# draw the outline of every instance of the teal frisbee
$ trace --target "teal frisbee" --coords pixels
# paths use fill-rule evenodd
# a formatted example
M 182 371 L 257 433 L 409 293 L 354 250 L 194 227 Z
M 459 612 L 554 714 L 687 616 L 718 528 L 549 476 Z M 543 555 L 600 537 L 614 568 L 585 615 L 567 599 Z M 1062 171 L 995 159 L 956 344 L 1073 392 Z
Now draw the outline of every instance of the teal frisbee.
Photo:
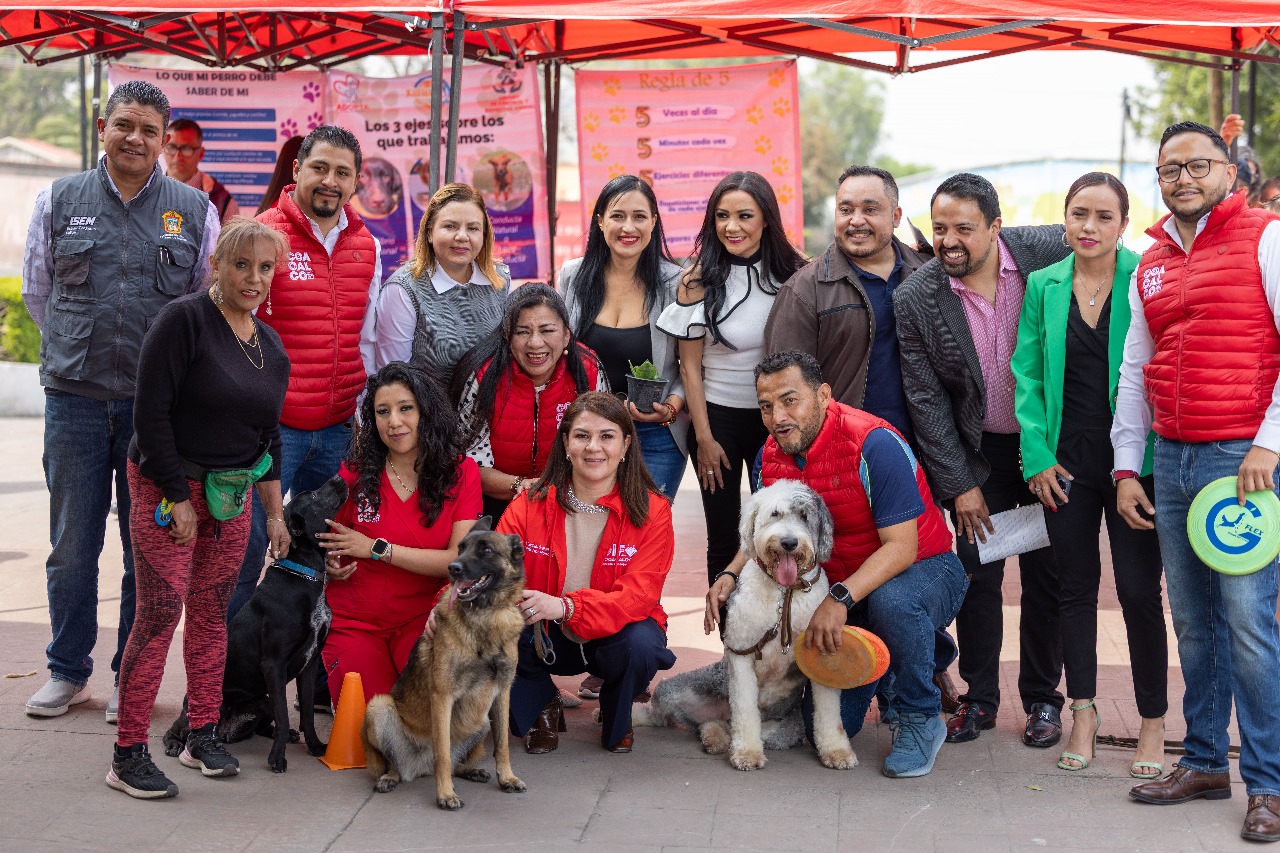
M 1247 493 L 1245 506 L 1239 506 L 1237 495 L 1237 477 L 1229 476 L 1214 481 L 1202 489 L 1191 504 L 1187 519 L 1187 532 L 1194 552 L 1210 568 L 1227 575 L 1244 575 L 1256 572 L 1275 560 L 1280 551 L 1280 500 L 1274 492 L 1265 490 Z

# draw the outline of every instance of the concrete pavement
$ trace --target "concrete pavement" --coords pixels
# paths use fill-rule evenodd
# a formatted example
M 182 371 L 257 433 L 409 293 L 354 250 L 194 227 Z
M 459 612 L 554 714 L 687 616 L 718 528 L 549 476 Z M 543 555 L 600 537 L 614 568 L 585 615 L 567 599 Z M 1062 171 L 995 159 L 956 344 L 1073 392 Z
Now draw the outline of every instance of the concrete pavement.
M 374 794 L 365 771 L 329 771 L 299 745 L 289 747 L 289 772 L 276 776 L 265 767 L 268 740 L 232 745 L 243 769 L 238 778 L 209 780 L 163 756 L 158 739 L 178 711 L 184 689 L 180 642 L 175 638 L 151 729 L 158 764 L 182 789 L 176 800 L 141 803 L 104 785 L 115 729 L 102 719 L 110 687 L 120 563 L 118 535 L 109 526 L 103 558 L 93 700 L 56 719 L 27 718 L 22 705 L 47 677 L 43 650 L 49 639 L 43 568 L 48 549 L 47 498 L 40 463 L 42 422 L 36 419 L 0 419 L 0 621 L 0 715 L 0 851 L 400 851 L 428 849 L 670 851 L 730 850 L 860 851 L 1147 850 L 1236 850 L 1254 847 L 1238 837 L 1247 799 L 1236 775 L 1232 800 L 1160 808 L 1129 802 L 1128 750 L 1101 748 L 1093 767 L 1073 774 L 1055 768 L 1057 751 L 1028 749 L 1018 741 L 1024 720 L 1016 699 L 1017 572 L 1007 572 L 1004 706 L 996 728 L 970 744 L 944 745 L 932 774 L 918 779 L 890 780 L 878 771 L 889 746 L 888 731 L 871 719 L 853 742 L 862 764 L 845 772 L 825 770 L 808 747 L 770 755 L 768 767 L 750 774 L 734 771 L 724 758 L 704 755 L 692 735 L 672 730 L 639 729 L 633 754 L 616 756 L 600 750 L 590 702 L 567 712 L 569 729 L 556 753 L 531 757 L 513 742 L 513 765 L 530 789 L 525 794 L 503 794 L 496 786 L 457 781 L 466 808 L 454 814 L 437 810 L 431 779 L 418 780 L 387 794 Z M 705 589 L 703 521 L 696 488 L 690 478 L 677 498 L 677 560 L 663 598 L 673 616 L 670 641 L 684 670 L 718 658 L 718 644 L 701 634 L 701 596 Z M 1114 588 L 1108 580 L 1102 594 L 1100 629 L 1102 733 L 1135 738 L 1138 726 Z M 1169 740 L 1181 739 L 1180 674 L 1171 669 Z

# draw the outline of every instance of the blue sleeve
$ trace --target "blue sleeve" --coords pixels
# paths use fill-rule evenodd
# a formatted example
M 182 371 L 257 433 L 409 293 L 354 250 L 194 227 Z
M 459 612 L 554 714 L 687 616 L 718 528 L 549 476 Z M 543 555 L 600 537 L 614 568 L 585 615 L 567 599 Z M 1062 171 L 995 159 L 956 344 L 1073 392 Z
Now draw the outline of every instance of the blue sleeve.
M 877 528 L 883 528 L 915 519 L 923 514 L 925 509 L 916 480 L 917 461 L 906 442 L 888 429 L 879 428 L 871 431 L 863 444 L 859 473 L 862 484 L 869 498 L 873 517 Z

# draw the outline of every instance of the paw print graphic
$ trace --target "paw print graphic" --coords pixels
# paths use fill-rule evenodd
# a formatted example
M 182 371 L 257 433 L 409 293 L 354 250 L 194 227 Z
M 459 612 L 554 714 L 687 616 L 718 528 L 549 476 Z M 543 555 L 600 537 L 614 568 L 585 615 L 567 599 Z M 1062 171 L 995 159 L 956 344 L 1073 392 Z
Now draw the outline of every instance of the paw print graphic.
M 606 93 L 612 97 L 617 96 L 621 89 L 621 82 L 619 78 L 615 76 L 608 76 L 603 83 L 603 87 Z
M 771 140 L 768 136 L 762 135 L 757 137 L 754 144 L 754 150 L 761 155 L 767 155 L 772 149 L 772 144 Z
M 609 110 L 609 118 L 612 123 L 616 124 L 620 124 L 625 120 L 627 112 L 626 108 L 619 106 L 615 106 Z
M 316 82 L 307 82 L 302 88 L 302 97 L 311 102 L 315 102 L 321 95 L 321 87 Z
M 787 98 L 779 97 L 774 101 L 773 108 L 773 112 L 780 117 L 785 117 L 791 112 L 791 103 Z
M 776 192 L 777 198 L 780 204 L 786 204 L 793 200 L 794 196 L 794 190 L 792 186 L 788 185 L 781 185 Z M 788 238 L 792 236 L 788 228 Z M 775 168 L 775 172 L 778 170 Z
M 746 112 L 746 118 L 748 122 L 754 125 L 758 125 L 763 120 L 764 112 L 759 106 L 753 104 Z
M 598 143 L 591 147 L 591 155 L 592 159 L 599 163 L 603 163 L 608 155 L 608 146 L 604 144 Z
M 784 233 L 788 242 L 795 246 L 801 246 L 803 242 L 798 239 L 794 230 L 790 227 L 784 226 Z
M 627 173 L 626 165 L 614 162 L 609 168 L 608 171 L 609 179 L 611 180 Z
M 584 129 L 590 132 L 597 130 L 600 124 L 600 118 L 598 114 L 594 112 L 588 112 L 582 120 L 582 125 Z
M 308 131 L 313 130 L 323 124 L 323 114 L 320 112 L 314 112 L 307 116 L 306 122 Z
M 773 87 L 777 88 L 782 86 L 785 81 L 785 71 L 782 69 L 776 69 L 769 72 L 768 77 L 768 84 Z
M 788 174 L 791 167 L 789 159 L 780 156 L 773 159 L 771 171 L 780 177 Z
M 287 139 L 298 134 L 298 128 L 296 122 L 292 119 L 287 119 L 281 123 L 279 130 L 281 139 Z

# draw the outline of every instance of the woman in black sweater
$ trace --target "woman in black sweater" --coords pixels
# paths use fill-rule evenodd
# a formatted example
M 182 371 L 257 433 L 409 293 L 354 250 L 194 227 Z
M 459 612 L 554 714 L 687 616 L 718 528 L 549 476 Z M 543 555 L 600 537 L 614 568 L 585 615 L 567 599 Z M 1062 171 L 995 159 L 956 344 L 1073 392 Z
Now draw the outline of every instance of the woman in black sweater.
M 210 289 L 174 300 L 156 315 L 142 344 L 135 397 L 135 437 L 129 453 L 130 527 L 135 564 L 139 567 L 137 616 L 121 663 L 118 735 L 107 785 L 142 800 L 175 796 L 178 788 L 153 764 L 146 748 L 149 722 L 173 633 L 185 607 L 184 647 L 191 732 L 179 761 L 211 777 L 237 774 L 238 764 L 216 736 L 226 649 L 226 610 L 247 543 L 251 513 L 243 512 L 244 494 L 234 495 L 228 505 L 206 499 L 205 473 L 249 469 L 260 475 L 256 486 L 266 510 L 273 556 L 283 556 L 288 548 L 279 483 L 279 418 L 289 374 L 289 362 L 277 333 L 257 320 L 252 312 L 266 299 L 276 265 L 287 256 L 287 245 L 279 232 L 253 220 L 236 217 L 223 227 L 211 261 L 213 281 Z

